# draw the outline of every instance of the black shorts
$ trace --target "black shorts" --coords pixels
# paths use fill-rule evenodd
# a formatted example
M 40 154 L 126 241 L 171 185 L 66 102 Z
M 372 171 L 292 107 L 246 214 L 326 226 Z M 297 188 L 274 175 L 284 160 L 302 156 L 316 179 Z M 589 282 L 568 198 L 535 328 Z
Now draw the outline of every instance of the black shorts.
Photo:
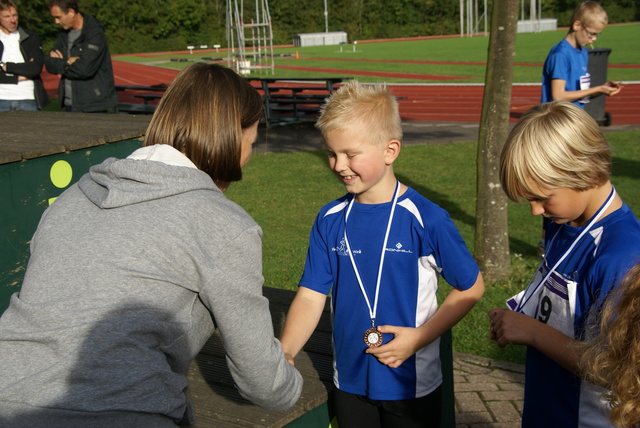
M 441 386 L 431 393 L 423 397 L 411 399 L 390 401 L 378 400 L 372 400 L 367 397 L 348 393 L 335 389 L 333 393 L 333 405 L 339 428 L 394 428 L 398 427 L 405 428 L 440 428 L 441 421 L 442 397 Z

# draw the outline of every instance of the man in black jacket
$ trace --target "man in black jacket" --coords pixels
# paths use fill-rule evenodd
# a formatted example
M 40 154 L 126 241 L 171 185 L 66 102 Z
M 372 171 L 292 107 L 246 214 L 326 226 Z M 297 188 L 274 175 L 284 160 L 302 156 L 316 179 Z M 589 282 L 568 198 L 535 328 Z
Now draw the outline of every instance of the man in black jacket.
M 77 0 L 51 0 L 49 4 L 50 12 L 56 23 L 61 26 L 63 30 L 58 36 L 50 55 L 45 57 L 45 65 L 48 72 L 60 75 L 61 79 L 58 91 L 61 106 L 67 111 L 80 112 L 106 112 L 117 106 L 117 100 L 110 54 L 103 26 L 97 19 L 89 15 L 79 12 Z
M 17 7 L 13 0 L 0 0 L 0 111 L 20 110 L 35 111 L 44 107 L 50 102 L 40 76 L 43 63 L 43 57 L 41 41 L 38 35 L 19 26 Z

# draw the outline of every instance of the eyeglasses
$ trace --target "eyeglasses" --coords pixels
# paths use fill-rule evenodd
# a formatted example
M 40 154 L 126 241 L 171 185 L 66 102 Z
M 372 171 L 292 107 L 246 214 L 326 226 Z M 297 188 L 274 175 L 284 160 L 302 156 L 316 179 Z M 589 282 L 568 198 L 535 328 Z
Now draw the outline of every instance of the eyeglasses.
M 600 33 L 597 33 L 591 32 L 585 28 L 583 27 L 584 30 L 588 37 L 591 38 L 597 39 L 600 35 Z

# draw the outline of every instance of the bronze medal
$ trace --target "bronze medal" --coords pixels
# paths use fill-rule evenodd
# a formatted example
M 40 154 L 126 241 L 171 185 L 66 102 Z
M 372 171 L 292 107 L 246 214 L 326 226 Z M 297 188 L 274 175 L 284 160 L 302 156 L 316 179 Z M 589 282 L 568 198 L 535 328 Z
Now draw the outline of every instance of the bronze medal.
M 365 331 L 363 339 L 366 345 L 371 348 L 380 346 L 383 341 L 383 335 L 375 326 Z

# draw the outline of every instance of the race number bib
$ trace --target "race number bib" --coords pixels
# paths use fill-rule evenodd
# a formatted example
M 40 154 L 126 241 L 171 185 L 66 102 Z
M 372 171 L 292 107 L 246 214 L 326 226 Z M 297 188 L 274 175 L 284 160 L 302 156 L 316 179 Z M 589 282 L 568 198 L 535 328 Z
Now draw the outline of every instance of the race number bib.
M 586 74 L 580 77 L 580 88 L 581 90 L 585 90 L 590 88 L 591 79 L 589 73 L 586 73 Z M 578 102 L 585 104 L 590 102 L 590 97 L 585 97 L 581 99 Z
M 548 275 L 549 267 L 545 259 L 527 288 L 507 301 L 507 305 L 510 309 L 518 311 L 536 319 L 541 322 L 548 325 L 570 337 L 574 337 L 575 298 L 577 283 L 567 279 L 555 271 Z M 544 280 L 544 284 L 539 283 Z

